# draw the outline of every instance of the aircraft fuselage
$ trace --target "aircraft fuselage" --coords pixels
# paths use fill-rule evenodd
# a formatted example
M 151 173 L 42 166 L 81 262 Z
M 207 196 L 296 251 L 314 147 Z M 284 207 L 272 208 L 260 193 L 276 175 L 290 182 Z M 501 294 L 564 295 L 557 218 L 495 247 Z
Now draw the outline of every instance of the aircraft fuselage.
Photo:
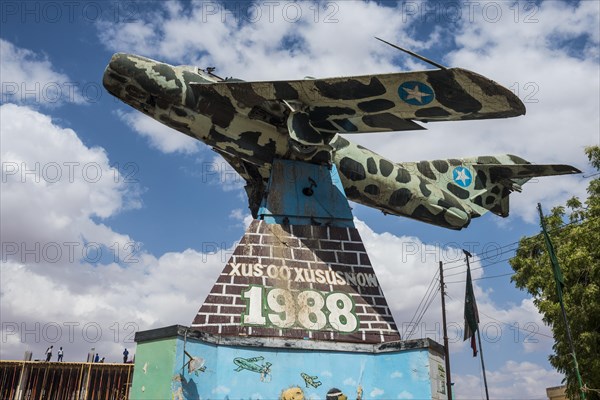
M 336 164 L 347 196 L 352 201 L 381 210 L 386 213 L 403 216 L 454 229 L 466 227 L 472 218 L 481 215 L 485 210 L 469 202 L 477 193 L 473 185 L 468 192 L 453 180 L 455 169 L 465 165 L 459 160 L 441 160 L 417 163 L 395 163 L 326 129 L 324 142 L 315 146 L 291 138 L 287 123 L 290 110 L 283 101 L 265 101 L 250 107 L 252 92 L 236 93 L 237 98 L 247 99 L 239 102 L 216 91 L 205 90 L 211 86 L 237 80 L 223 80 L 198 68 L 189 66 L 173 66 L 138 56 L 118 53 L 114 55 L 105 71 L 103 83 L 109 92 L 134 108 L 170 127 L 205 143 L 227 159 L 240 161 L 258 171 L 264 180 L 268 178 L 273 160 L 277 158 L 297 160 L 321 164 Z M 522 104 L 508 93 L 499 92 L 507 104 Z M 494 118 L 502 115 L 495 111 L 488 116 L 483 113 L 472 118 Z M 476 177 L 474 169 L 467 172 L 474 186 Z M 479 191 L 483 193 L 486 189 L 484 184 Z M 507 160 L 514 164 L 520 160 Z M 377 98 L 369 103 L 376 104 Z

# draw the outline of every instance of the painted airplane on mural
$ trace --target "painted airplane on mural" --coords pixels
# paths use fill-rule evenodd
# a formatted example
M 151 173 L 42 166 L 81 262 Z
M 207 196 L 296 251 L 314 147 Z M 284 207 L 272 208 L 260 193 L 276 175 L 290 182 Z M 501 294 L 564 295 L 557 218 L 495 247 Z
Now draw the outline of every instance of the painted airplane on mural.
M 463 229 L 473 219 L 489 211 L 505 218 L 509 213 L 509 195 L 533 177 L 578 173 L 576 168 L 566 165 L 534 165 L 515 155 L 482 156 L 469 158 L 396 163 L 350 141 L 338 134 L 349 134 L 426 129 L 418 122 L 470 120 L 514 117 L 525 114 L 525 106 L 511 91 L 481 75 L 459 68 L 448 68 L 391 44 L 389 44 L 435 66 L 434 70 L 321 79 L 307 78 L 302 80 L 247 82 L 231 78 L 224 79 L 213 74 L 213 68 L 202 69 L 192 66 L 174 66 L 135 55 L 116 53 L 104 72 L 103 84 L 109 92 L 129 105 L 168 126 L 205 143 L 214 149 L 245 179 L 250 208 L 255 219 L 265 193 L 274 158 L 337 166 L 347 199 L 394 215 L 404 216 L 451 229 Z
M 271 369 L 272 364 L 266 361 L 265 364 L 258 364 L 259 361 L 263 361 L 264 357 L 260 356 L 246 359 L 239 357 L 233 360 L 234 364 L 239 367 L 234 371 L 239 372 L 243 370 L 246 370 L 262 374 L 269 374 Z

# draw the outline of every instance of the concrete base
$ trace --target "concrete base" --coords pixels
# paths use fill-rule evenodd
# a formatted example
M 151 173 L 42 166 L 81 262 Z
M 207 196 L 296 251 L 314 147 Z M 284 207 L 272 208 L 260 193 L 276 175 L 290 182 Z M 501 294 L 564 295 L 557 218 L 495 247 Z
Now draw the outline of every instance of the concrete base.
M 429 339 L 391 342 L 378 344 L 346 343 L 278 338 L 229 337 L 210 334 L 177 325 L 138 333 L 135 338 L 137 344 L 133 382 L 129 399 L 174 399 L 178 400 L 207 399 L 283 399 L 288 400 L 341 398 L 339 394 L 334 396 L 332 392 L 343 393 L 349 399 L 361 398 L 366 399 L 447 399 L 445 392 L 445 376 L 442 346 Z

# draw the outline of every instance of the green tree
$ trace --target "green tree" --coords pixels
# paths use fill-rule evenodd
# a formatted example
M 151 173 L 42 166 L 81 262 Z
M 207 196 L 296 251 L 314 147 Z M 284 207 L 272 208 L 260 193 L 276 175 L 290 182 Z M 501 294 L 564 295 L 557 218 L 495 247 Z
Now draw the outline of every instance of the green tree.
M 566 206 L 560 206 L 552 209 L 551 214 L 544 218 L 561 268 L 564 280 L 563 297 L 567 316 L 569 321 L 582 380 L 587 387 L 596 390 L 587 392 L 586 397 L 590 399 L 600 399 L 600 367 L 600 177 L 597 174 L 588 187 L 588 198 L 583 202 L 574 197 L 567 201 Z M 543 316 L 543 321 L 551 326 L 555 342 L 553 346 L 554 353 L 549 356 L 550 363 L 559 371 L 566 375 L 567 385 L 567 392 L 570 398 L 578 398 L 579 389 L 557 293 L 550 260 L 542 234 L 535 236 L 521 239 L 516 255 L 510 262 L 515 272 L 512 278 L 518 288 L 527 290 L 533 297 L 535 304 Z M 585 149 L 591 164 L 596 170 L 600 170 L 600 146 L 593 146 Z

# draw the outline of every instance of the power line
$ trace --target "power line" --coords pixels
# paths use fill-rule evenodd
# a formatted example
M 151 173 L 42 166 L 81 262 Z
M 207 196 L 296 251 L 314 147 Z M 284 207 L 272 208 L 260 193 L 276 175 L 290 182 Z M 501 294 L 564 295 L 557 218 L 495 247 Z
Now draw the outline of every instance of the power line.
M 524 242 L 536 239 L 539 236 L 543 234 L 538 232 L 538 234 L 520 239 L 519 241 L 512 242 L 499 247 L 498 246 L 498 250 L 503 250 L 498 254 L 494 254 L 478 258 L 477 262 L 479 262 L 494 258 L 505 254 L 517 250 L 519 245 Z M 548 233 L 555 233 L 562 230 L 585 221 L 592 221 L 600 217 L 592 217 L 590 218 L 584 218 L 568 222 L 554 229 L 548 231 Z M 458 259 L 443 263 L 446 265 L 461 261 L 463 261 L 463 264 L 458 265 L 443 269 L 447 271 L 467 266 L 463 259 Z M 510 247 L 514 246 L 517 245 L 517 248 L 511 249 Z M 481 267 L 477 268 L 473 268 L 472 270 L 482 268 Z M 452 275 L 444 275 L 447 277 Z
M 439 290 L 441 289 L 437 285 L 436 289 L 431 292 L 431 296 L 429 300 L 419 316 L 419 317 L 412 327 L 411 331 L 409 333 L 405 338 L 405 340 L 407 340 L 414 334 L 422 319 L 425 314 L 437 296 L 436 296 Z
M 425 308 L 425 306 L 429 300 L 434 287 L 433 285 L 437 280 L 438 275 L 437 271 L 436 271 L 427 289 L 416 310 L 408 324 L 406 331 L 403 333 L 407 334 L 402 337 L 412 334 L 412 330 L 409 334 L 408 330 L 415 326 L 417 324 L 412 325 L 416 318 L 418 319 L 417 315 L 421 314 L 422 309 L 421 307 Z
M 409 339 L 414 333 L 418 325 L 433 302 L 440 288 L 434 285 L 439 274 L 437 270 L 428 286 L 426 291 L 410 321 L 403 337 Z M 537 238 L 543 234 L 539 233 L 532 236 L 523 238 L 518 241 L 512 242 L 499 247 L 501 252 L 493 255 L 480 258 L 475 262 L 481 263 L 483 261 L 515 252 L 520 244 Z M 549 233 L 554 233 L 575 225 L 585 221 L 591 221 L 600 218 L 600 217 L 592 217 L 571 221 L 549 231 Z M 483 269 L 508 261 L 514 257 L 512 254 L 510 257 L 489 263 L 472 269 L 472 270 Z M 463 261 L 463 264 L 443 269 L 446 271 L 468 266 L 463 259 L 459 259 L 447 262 L 443 265 L 451 264 L 456 262 Z M 497 278 L 513 275 L 514 272 L 503 274 L 472 279 L 473 281 Z M 463 274 L 467 271 L 465 270 L 444 276 L 447 277 Z M 463 283 L 467 280 L 454 281 L 446 282 L 446 284 Z M 550 337 L 541 333 L 540 335 Z M 484 314 L 489 318 L 495 319 Z M 525 330 L 526 332 L 533 333 L 529 331 Z
M 411 325 L 415 319 L 415 318 L 420 311 L 422 305 L 427 303 L 428 300 L 430 295 L 430 291 L 432 290 L 433 286 L 434 282 L 435 283 L 439 273 L 440 272 L 436 270 L 432 279 L 430 282 L 426 291 L 410 321 L 406 331 L 402 333 L 407 333 L 409 328 L 413 325 Z M 403 337 L 405 336 L 404 334 Z
M 535 334 L 546 337 L 551 339 L 555 338 L 552 336 L 537 332 L 535 332 L 525 329 L 521 329 L 520 327 L 516 326 L 516 327 L 512 324 L 507 323 L 503 321 L 497 319 L 486 314 L 480 310 L 478 310 L 480 314 L 484 315 L 486 317 L 495 321 L 506 325 L 517 329 L 518 330 L 526 332 L 531 334 Z
M 499 275 L 491 276 L 490 276 L 473 279 L 471 280 L 474 281 L 501 277 L 512 275 L 513 275 L 513 272 L 509 273 Z M 466 282 L 466 280 L 462 280 L 460 281 L 454 281 L 446 282 L 447 284 L 462 283 Z

